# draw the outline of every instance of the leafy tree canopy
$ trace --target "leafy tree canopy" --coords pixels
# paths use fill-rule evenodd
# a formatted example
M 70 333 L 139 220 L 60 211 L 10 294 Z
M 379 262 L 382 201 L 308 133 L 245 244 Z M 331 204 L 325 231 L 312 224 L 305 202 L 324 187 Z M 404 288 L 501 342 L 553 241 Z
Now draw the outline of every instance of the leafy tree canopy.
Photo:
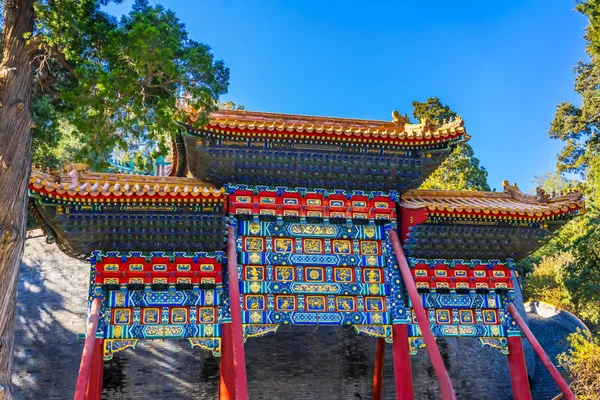
M 420 189 L 447 190 L 470 190 L 489 191 L 490 188 L 487 182 L 487 172 L 483 166 L 480 166 L 480 162 L 474 155 L 474 151 L 470 145 L 464 143 L 458 145 L 450 155 L 432 175 L 421 185 Z M 413 117 L 420 121 L 426 119 L 437 124 L 441 124 L 458 115 L 446 105 L 443 105 L 437 97 L 427 99 L 424 103 L 416 101 L 412 103 L 414 108 Z
M 591 160 L 596 157 L 600 149 L 600 0 L 579 1 L 575 8 L 589 18 L 589 23 L 585 37 L 588 42 L 586 50 L 590 60 L 578 62 L 574 69 L 576 74 L 575 89 L 581 98 L 581 107 L 569 102 L 564 102 L 559 104 L 550 128 L 550 137 L 563 140 L 564 146 L 558 157 L 558 167 L 559 171 L 575 172 L 584 175 L 588 172 Z
M 577 74 L 575 88 L 582 98 L 581 107 L 568 103 L 559 104 L 555 117 L 551 125 L 550 136 L 563 140 L 565 144 L 558 158 L 557 167 L 559 172 L 545 175 L 539 179 L 542 186 L 551 187 L 554 192 L 576 186 L 582 190 L 586 197 L 586 209 L 585 214 L 571 221 L 547 245 L 523 263 L 531 262 L 536 265 L 532 275 L 527 277 L 525 285 L 535 285 L 541 281 L 538 276 L 549 258 L 553 260 L 555 270 L 556 288 L 567 290 L 567 296 L 562 296 L 563 300 L 568 299 L 570 307 L 596 331 L 600 330 L 600 232 L 598 228 L 600 223 L 600 77 L 600 0 L 579 1 L 576 9 L 589 18 L 589 25 L 586 31 L 588 62 L 579 62 L 575 69 Z M 565 171 L 581 173 L 583 180 L 578 182 L 561 178 L 559 173 Z M 531 293 L 543 287 L 526 289 Z
M 195 109 L 204 110 L 205 114 L 217 108 L 218 98 L 227 91 L 229 72 L 222 61 L 214 60 L 210 47 L 189 38 L 186 29 L 173 12 L 159 5 L 152 7 L 147 0 L 136 0 L 130 13 L 119 20 L 103 12 L 99 6 L 106 4 L 108 0 L 45 0 L 35 2 L 36 19 L 30 42 L 36 77 L 35 93 L 33 106 L 35 123 L 33 161 L 55 168 L 72 159 L 84 161 L 98 168 L 105 166 L 105 161 L 115 149 L 124 153 L 141 168 L 151 167 L 151 160 L 168 152 L 175 123 L 186 119 L 184 113 L 177 108 L 177 101 L 185 100 Z M 202 118 L 197 123 L 205 122 Z
M 559 354 L 558 359 L 559 363 L 571 377 L 570 387 L 579 400 L 596 400 L 600 391 L 600 340 L 591 338 L 587 332 L 578 329 L 576 333 L 571 334 L 567 339 L 570 349 L 565 353 Z

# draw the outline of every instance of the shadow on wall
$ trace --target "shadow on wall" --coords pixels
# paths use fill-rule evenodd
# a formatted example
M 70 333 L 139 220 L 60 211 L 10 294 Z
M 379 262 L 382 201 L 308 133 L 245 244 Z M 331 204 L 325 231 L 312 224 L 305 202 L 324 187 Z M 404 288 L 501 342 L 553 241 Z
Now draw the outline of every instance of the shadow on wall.
M 87 310 L 87 279 L 83 263 L 73 260 L 65 264 L 61 263 L 66 257 L 53 246 L 46 245 L 42 237 L 27 240 L 19 278 L 15 330 L 15 342 L 13 376 L 14 388 L 17 398 L 28 399 L 65 399 L 73 395 L 83 342 L 77 339 L 77 332 L 83 332 Z
M 21 399 L 69 399 L 73 395 L 83 344 L 75 334 L 84 332 L 87 307 L 89 264 L 66 257 L 56 246 L 47 245 L 42 237 L 27 240 L 19 284 L 15 346 L 14 387 Z M 254 399 L 371 399 L 376 339 L 357 335 L 353 328 L 335 327 L 282 326 L 276 334 L 259 338 L 249 338 L 245 344 L 250 396 Z M 215 399 L 218 392 L 218 361 L 210 352 L 190 349 L 187 341 L 156 341 L 139 343 L 137 349 L 116 354 L 113 359 L 105 364 L 103 399 L 151 398 L 156 399 Z M 512 399 L 506 359 L 499 351 L 481 347 L 478 340 L 470 338 L 451 338 L 437 340 L 460 399 Z M 439 389 L 426 350 L 422 348 L 411 361 L 417 399 L 439 399 Z M 384 399 L 395 399 L 392 347 L 388 344 L 386 348 L 384 378 Z

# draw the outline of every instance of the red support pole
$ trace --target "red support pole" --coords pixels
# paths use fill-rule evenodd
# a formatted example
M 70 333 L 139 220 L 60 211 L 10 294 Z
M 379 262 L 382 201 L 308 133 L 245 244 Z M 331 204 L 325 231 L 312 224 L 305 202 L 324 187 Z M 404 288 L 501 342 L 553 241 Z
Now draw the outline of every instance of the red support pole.
M 527 338 L 536 353 L 556 383 L 567 400 L 576 400 L 576 399 L 569 386 L 556 368 L 547 354 L 537 340 L 523 319 L 519 314 L 515 306 L 512 303 L 507 306 L 509 312 Z
M 411 362 L 408 341 L 408 324 L 396 324 L 392 325 L 393 335 L 393 340 L 392 349 L 394 365 L 394 371 L 396 390 L 396 396 L 397 400 L 414 400 L 414 392 L 411 367 Z
M 376 355 L 374 372 L 373 385 L 373 389 L 372 400 L 381 400 L 382 396 L 382 388 L 383 376 L 384 364 L 385 344 L 385 340 L 382 338 L 378 338 L 376 346 Z
M 238 278 L 237 257 L 234 232 L 233 227 L 229 226 L 228 231 L 227 256 L 227 265 L 229 284 L 231 319 L 231 334 L 232 354 L 235 383 L 235 387 L 234 391 L 236 400 L 248 400 L 248 393 L 243 336 L 241 317 L 241 312 L 239 286 Z
M 514 400 L 531 400 L 532 398 L 529 383 L 521 337 L 517 336 L 507 337 L 509 353 L 508 356 L 508 362 Z
M 88 319 L 88 324 L 86 333 L 86 337 L 79 370 L 74 397 L 74 400 L 85 400 L 86 394 L 95 347 L 96 333 L 102 301 L 98 296 L 92 302 Z
M 235 374 L 233 364 L 231 333 L 231 323 L 222 323 L 221 346 L 221 352 L 219 372 L 220 379 L 219 380 L 219 400 L 230 400 L 232 397 L 230 393 L 235 393 Z
M 103 351 L 104 339 L 100 338 L 95 338 L 94 351 L 89 379 L 86 391 L 86 400 L 101 400 L 101 396 L 103 379 L 103 366 L 104 362 L 103 357 Z
M 389 234 L 391 243 L 398 263 L 403 280 L 408 292 L 414 310 L 416 314 L 417 320 L 419 326 L 436 375 L 440 386 L 441 396 L 443 400 L 455 400 L 456 398 L 451 380 L 444 364 L 430 327 L 428 318 L 423 306 L 404 254 L 396 230 L 391 230 Z

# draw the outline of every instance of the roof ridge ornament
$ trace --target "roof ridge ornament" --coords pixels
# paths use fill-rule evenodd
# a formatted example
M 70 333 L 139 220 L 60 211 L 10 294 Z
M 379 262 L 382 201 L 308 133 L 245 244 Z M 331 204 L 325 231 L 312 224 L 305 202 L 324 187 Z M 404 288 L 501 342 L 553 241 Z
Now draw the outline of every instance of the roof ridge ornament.
M 392 119 L 398 128 L 404 128 L 405 124 L 410 124 L 410 119 L 406 113 L 402 116 L 397 110 L 393 110 L 392 113 Z

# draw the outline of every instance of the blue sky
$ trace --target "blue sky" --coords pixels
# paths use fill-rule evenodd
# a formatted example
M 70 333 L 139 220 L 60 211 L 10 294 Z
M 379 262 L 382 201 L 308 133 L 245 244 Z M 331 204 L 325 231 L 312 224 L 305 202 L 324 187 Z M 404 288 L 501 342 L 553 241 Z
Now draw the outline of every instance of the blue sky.
M 562 101 L 580 101 L 573 89 L 573 65 L 585 56 L 584 28 L 586 19 L 573 10 L 575 2 L 570 0 L 426 1 L 373 1 L 193 0 L 164 0 L 159 2 L 176 13 L 185 24 L 192 38 L 211 46 L 216 57 L 224 60 L 231 72 L 229 93 L 223 98 L 243 105 L 250 110 L 357 118 L 391 120 L 392 109 L 411 115 L 413 100 L 425 101 L 428 97 L 437 96 L 463 117 L 476 155 L 489 172 L 490 187 L 500 190 L 503 179 L 518 183 L 521 190 L 532 190 L 532 177 L 553 169 L 561 143 L 548 137 L 548 129 L 557 104 Z M 106 10 L 118 15 L 129 11 L 132 0 L 119 5 L 110 5 Z

